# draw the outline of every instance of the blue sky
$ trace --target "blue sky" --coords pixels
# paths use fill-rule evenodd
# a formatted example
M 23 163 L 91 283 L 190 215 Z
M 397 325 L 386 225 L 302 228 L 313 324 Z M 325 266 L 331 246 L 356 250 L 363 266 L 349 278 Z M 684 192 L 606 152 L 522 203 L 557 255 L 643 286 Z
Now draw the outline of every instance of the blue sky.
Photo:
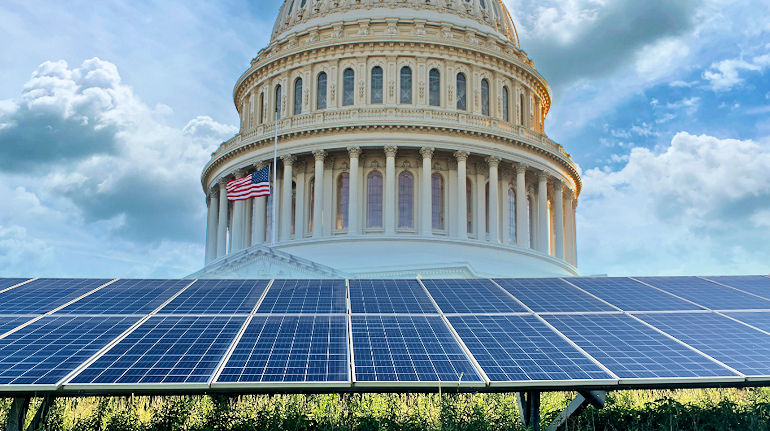
M 206 209 L 199 181 L 200 170 L 217 144 L 236 133 L 237 115 L 232 103 L 232 85 L 267 41 L 280 3 L 274 0 L 188 1 L 36 1 L 6 0 L 0 3 L 0 232 L 0 276 L 183 276 L 202 264 Z M 640 275 L 647 274 L 770 274 L 770 2 L 742 0 L 507 0 L 524 48 L 551 84 L 555 100 L 546 125 L 548 135 L 565 146 L 583 171 L 584 188 L 578 209 L 579 260 L 582 274 Z

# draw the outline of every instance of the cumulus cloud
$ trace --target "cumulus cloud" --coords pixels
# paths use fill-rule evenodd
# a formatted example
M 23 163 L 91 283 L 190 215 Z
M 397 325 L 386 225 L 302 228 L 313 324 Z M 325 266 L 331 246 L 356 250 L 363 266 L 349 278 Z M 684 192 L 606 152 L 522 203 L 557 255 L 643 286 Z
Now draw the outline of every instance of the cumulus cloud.
M 583 177 L 585 185 L 578 212 L 580 254 L 583 273 L 638 274 L 697 274 L 770 273 L 770 231 L 765 227 L 770 221 L 770 146 L 749 140 L 720 139 L 705 135 L 697 136 L 682 132 L 674 136 L 669 146 L 656 152 L 645 148 L 633 148 L 623 168 L 615 170 L 609 168 L 588 170 Z

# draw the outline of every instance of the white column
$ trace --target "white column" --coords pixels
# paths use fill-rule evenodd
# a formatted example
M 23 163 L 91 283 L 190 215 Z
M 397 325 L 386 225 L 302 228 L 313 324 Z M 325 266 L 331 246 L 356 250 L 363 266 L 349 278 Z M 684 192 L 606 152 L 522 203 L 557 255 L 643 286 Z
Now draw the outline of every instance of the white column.
M 497 157 L 492 156 L 487 158 L 487 160 L 489 167 L 489 222 L 489 241 L 495 243 L 499 242 L 499 190 L 498 169 L 499 163 L 501 159 Z
M 434 148 L 430 147 L 423 147 L 419 150 L 423 158 L 422 175 L 422 184 L 420 197 L 421 201 L 421 232 L 423 236 L 428 236 L 432 235 L 432 192 L 431 194 L 432 158 Z
M 297 170 L 296 174 L 297 178 L 296 183 L 296 191 L 294 231 L 294 240 L 300 240 L 304 238 L 305 226 L 305 202 L 308 200 L 305 192 L 305 162 L 296 162 Z
M 219 207 L 219 197 L 217 188 L 215 187 L 209 190 L 208 195 L 208 203 L 207 226 L 206 236 L 205 265 L 216 259 L 217 237 L 217 219 Z
M 536 242 L 538 250 L 547 254 L 549 245 L 548 226 L 549 221 L 547 207 L 547 183 L 548 175 L 545 171 L 541 171 L 538 175 L 538 212 L 538 241 Z
M 564 240 L 565 244 L 565 260 L 571 264 L 573 260 L 573 252 L 572 248 L 573 238 L 572 223 L 571 221 L 573 217 L 572 206 L 572 200 L 573 192 L 568 187 L 566 190 L 567 194 L 566 199 L 564 202 L 564 222 L 565 236 Z
M 386 156 L 385 183 L 384 222 L 385 234 L 395 234 L 396 210 L 397 204 L 395 195 L 396 186 L 395 159 L 397 147 L 393 145 L 389 145 L 384 148 Z
M 578 265 L 577 248 L 576 239 L 577 241 L 576 228 L 576 210 L 578 203 L 576 195 L 572 205 L 572 216 L 571 220 L 573 236 L 572 236 L 573 264 L 576 268 Z
M 295 155 L 285 155 L 281 157 L 283 164 L 283 180 L 282 201 L 279 208 L 280 232 L 279 241 L 285 241 L 289 240 L 291 236 L 292 214 L 292 195 L 293 165 L 296 160 Z
M 520 247 L 524 247 L 529 248 L 530 244 L 530 237 L 528 216 L 527 191 L 525 180 L 526 176 L 526 164 L 519 163 L 515 165 L 516 173 L 516 216 L 516 244 Z
M 350 158 L 349 187 L 348 212 L 348 235 L 358 235 L 360 231 L 359 215 L 361 211 L 359 196 L 359 185 L 360 181 L 359 176 L 359 159 L 361 152 L 360 147 L 348 147 L 348 150 Z
M 475 206 L 476 212 L 475 220 L 476 218 L 475 228 L 477 239 L 485 241 L 487 240 L 486 229 L 486 213 L 487 209 L 486 200 L 486 179 L 482 172 L 481 163 L 476 163 L 476 191 L 475 196 L 477 201 Z
M 223 178 L 219 183 L 219 209 L 217 231 L 217 241 L 216 256 L 217 258 L 225 256 L 227 252 L 227 236 L 228 214 L 228 200 L 226 194 L 226 182 Z
M 324 183 L 323 179 L 324 175 L 324 160 L 326 156 L 326 152 L 322 150 L 314 151 L 313 153 L 315 160 L 314 198 L 313 219 L 313 238 L 321 237 L 323 233 L 323 191 Z
M 457 160 L 457 219 L 455 225 L 455 231 L 458 238 L 463 239 L 467 238 L 467 191 L 466 187 L 467 183 L 467 171 L 466 164 L 469 153 L 464 151 L 458 151 L 453 154 Z
M 559 181 L 555 181 L 553 186 L 554 190 L 554 197 L 553 201 L 555 232 L 555 257 L 561 259 L 565 258 L 564 224 L 563 195 L 563 184 Z
M 244 200 L 238 200 L 233 202 L 233 218 L 231 234 L 231 238 L 232 244 L 231 248 L 232 252 L 237 252 L 244 248 L 244 228 L 245 208 L 248 201 Z M 241 170 L 236 172 L 236 178 L 240 178 L 244 176 L 245 172 Z
M 501 235 L 500 233 L 501 242 L 505 244 L 512 242 L 511 237 L 511 226 L 510 219 L 511 217 L 510 208 L 509 183 L 501 174 L 500 189 L 500 195 L 501 199 L 500 203 L 501 211 Z

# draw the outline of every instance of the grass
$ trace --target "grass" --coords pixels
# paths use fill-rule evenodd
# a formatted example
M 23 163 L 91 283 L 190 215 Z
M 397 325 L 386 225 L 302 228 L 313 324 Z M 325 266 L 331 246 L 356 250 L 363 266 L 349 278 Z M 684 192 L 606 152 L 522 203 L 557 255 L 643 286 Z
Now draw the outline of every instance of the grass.
M 347 394 L 337 395 L 258 395 L 229 398 L 219 396 L 105 397 L 65 398 L 56 399 L 44 429 L 49 430 L 95 431 L 226 430 L 415 430 L 525 430 L 519 423 L 515 395 L 509 394 Z M 569 424 L 569 430 L 753 430 L 770 430 L 770 388 L 752 389 L 708 389 L 668 391 L 622 391 L 609 394 L 605 409 L 587 408 Z M 542 425 L 547 425 L 575 394 L 566 392 L 542 394 Z M 0 418 L 6 417 L 11 399 L 0 399 Z M 28 424 L 41 400 L 31 402 Z

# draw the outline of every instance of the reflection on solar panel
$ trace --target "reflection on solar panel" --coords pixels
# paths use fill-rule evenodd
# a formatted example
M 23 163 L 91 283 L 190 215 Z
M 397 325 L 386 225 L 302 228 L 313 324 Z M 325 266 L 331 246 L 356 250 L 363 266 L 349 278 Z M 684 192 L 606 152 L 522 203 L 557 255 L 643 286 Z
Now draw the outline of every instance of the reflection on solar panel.
M 249 313 L 253 309 L 266 286 L 269 280 L 198 280 L 181 294 L 160 310 L 161 314 L 226 314 Z
M 605 379 L 613 379 L 610 375 L 534 316 L 509 316 L 449 316 L 450 322 L 489 378 L 492 382 L 546 380 Z
M 666 313 L 664 314 L 643 314 L 637 316 L 682 341 L 711 356 L 746 375 L 753 376 L 770 376 L 770 336 L 724 317 L 713 313 Z
M 351 308 L 352 313 L 439 313 L 417 280 L 349 280 Z
M 761 299 L 754 296 L 695 277 L 645 277 L 638 279 L 644 282 L 714 310 L 766 309 L 770 309 L 770 301 Z
M 262 316 L 256 315 L 252 319 L 216 382 L 236 383 L 297 382 L 349 382 L 348 369 L 347 329 L 345 315 Z
M 734 376 L 734 373 L 703 356 L 672 340 L 628 316 L 621 314 L 603 314 L 601 315 L 551 315 L 543 317 L 551 324 L 622 379 L 647 378 L 702 377 Z
M 152 316 L 130 334 L 73 379 L 70 383 L 79 384 L 87 383 L 102 384 L 108 383 L 127 384 L 174 383 L 206 383 L 213 374 L 216 367 L 239 331 L 246 318 L 234 316 L 225 317 L 161 316 Z
M 765 331 L 770 332 L 770 312 L 735 312 L 731 313 L 724 313 L 731 317 L 739 320 L 760 329 Z
M 192 281 L 190 280 L 134 280 L 124 279 L 115 282 L 96 292 L 64 308 L 56 313 L 69 314 L 147 314 L 155 309 Z
M 26 322 L 32 319 L 37 316 L 30 315 L 28 316 L 0 316 L 0 335 L 4 334 L 9 331 Z
M 46 313 L 106 283 L 111 280 L 105 279 L 39 279 L 0 294 L 0 314 L 41 314 Z
M 566 279 L 581 288 L 626 311 L 658 311 L 681 310 L 699 310 L 703 308 L 628 278 L 618 278 L 598 277 L 596 278 L 572 278 Z
M 512 294 L 518 299 L 536 312 L 575 312 L 598 311 L 616 311 L 615 309 L 590 296 L 559 279 L 553 278 L 549 279 L 494 279 L 498 284 Z
M 29 279 L 25 278 L 0 278 L 0 290 L 10 287 L 25 281 Z
M 26 384 L 49 385 L 57 383 L 136 322 L 140 317 L 104 317 L 47 316 L 0 340 L 0 385 L 19 385 Z
M 440 308 L 445 313 L 499 313 L 522 312 L 528 311 L 492 282 L 488 280 L 444 279 L 446 280 L 421 280 Z
M 362 382 L 458 382 L 482 381 L 480 377 L 440 316 L 395 316 L 355 315 L 351 317 L 356 379 Z
M 259 308 L 257 313 L 342 313 L 346 312 L 346 288 L 344 280 L 275 280 L 268 291 Z
M 705 277 L 705 278 L 757 295 L 770 299 L 770 278 L 762 276 L 721 276 L 719 277 Z

